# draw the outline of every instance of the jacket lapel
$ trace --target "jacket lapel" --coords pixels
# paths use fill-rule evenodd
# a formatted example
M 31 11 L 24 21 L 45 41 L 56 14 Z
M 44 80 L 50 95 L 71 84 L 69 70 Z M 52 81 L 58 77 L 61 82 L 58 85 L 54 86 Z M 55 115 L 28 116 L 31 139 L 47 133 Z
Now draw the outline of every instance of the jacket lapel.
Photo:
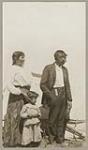
M 64 86 L 66 82 L 66 73 L 64 67 L 62 67 L 63 74 Z
M 50 69 L 49 83 L 48 81 L 49 84 L 49 87 L 52 88 L 53 87 L 55 82 L 56 76 L 55 63 L 53 63 Z
M 53 70 L 52 68 L 53 72 L 53 85 L 54 85 L 56 78 L 56 74 L 55 63 L 53 63 Z

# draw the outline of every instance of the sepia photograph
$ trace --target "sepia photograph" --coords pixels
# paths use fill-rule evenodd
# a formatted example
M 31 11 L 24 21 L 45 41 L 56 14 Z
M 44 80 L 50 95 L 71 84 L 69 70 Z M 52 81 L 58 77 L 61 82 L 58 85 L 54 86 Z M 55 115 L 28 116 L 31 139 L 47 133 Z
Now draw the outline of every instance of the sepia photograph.
M 63 147 L 68 148 L 72 147 L 73 148 L 86 147 L 87 142 L 86 141 L 87 136 L 86 133 L 86 68 L 86 6 L 85 2 L 3 2 L 3 46 L 3 100 L 2 127 L 2 140 L 3 148 L 37 148 L 35 149 L 44 148 L 52 149 Z

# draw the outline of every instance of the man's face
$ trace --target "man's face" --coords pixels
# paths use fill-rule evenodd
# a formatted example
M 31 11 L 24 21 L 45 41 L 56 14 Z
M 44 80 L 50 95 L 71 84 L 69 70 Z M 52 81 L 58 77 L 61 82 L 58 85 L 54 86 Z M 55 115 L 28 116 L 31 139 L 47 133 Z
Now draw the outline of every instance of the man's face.
M 66 57 L 64 53 L 57 52 L 59 53 L 57 53 L 57 57 L 56 61 L 59 66 L 63 66 L 64 65 L 66 61 Z

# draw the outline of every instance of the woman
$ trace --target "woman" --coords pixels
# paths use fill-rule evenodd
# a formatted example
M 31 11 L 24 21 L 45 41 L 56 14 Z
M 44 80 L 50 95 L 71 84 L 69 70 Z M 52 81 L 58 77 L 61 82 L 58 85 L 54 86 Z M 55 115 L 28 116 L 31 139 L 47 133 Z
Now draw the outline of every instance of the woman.
M 15 51 L 12 56 L 13 65 L 12 68 L 10 75 L 11 77 L 9 82 L 7 86 L 7 88 L 9 91 L 10 92 L 9 97 L 8 103 L 7 112 L 5 116 L 4 129 L 4 146 L 7 147 L 11 146 L 11 147 L 15 146 L 19 146 L 21 144 L 21 140 L 20 123 L 21 119 L 20 118 L 20 112 L 22 108 L 22 107 L 26 101 L 24 100 L 26 100 L 23 95 L 21 90 L 23 87 L 23 91 L 27 89 L 30 90 L 30 86 L 31 82 L 30 77 L 28 79 L 27 75 L 29 74 L 25 74 L 25 72 L 23 68 L 25 60 L 25 54 L 23 52 L 19 51 Z

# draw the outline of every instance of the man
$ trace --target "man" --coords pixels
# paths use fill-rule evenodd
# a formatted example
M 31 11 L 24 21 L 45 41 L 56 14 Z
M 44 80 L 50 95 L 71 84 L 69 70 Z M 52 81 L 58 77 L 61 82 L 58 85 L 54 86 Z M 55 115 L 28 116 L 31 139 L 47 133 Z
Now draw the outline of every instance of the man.
M 42 104 L 45 105 L 47 104 L 49 107 L 50 108 L 49 119 L 50 140 L 53 139 L 50 137 L 54 136 L 56 140 L 57 143 L 63 143 L 64 141 L 64 137 L 66 125 L 68 119 L 68 115 L 66 119 L 66 112 L 68 112 L 70 108 L 71 110 L 72 104 L 72 99 L 70 87 L 68 73 L 67 68 L 63 66 L 65 64 L 67 55 L 66 54 L 63 50 L 57 50 L 54 55 L 55 61 L 53 64 L 48 65 L 44 68 L 43 73 L 41 78 L 40 87 L 43 93 L 42 100 Z

